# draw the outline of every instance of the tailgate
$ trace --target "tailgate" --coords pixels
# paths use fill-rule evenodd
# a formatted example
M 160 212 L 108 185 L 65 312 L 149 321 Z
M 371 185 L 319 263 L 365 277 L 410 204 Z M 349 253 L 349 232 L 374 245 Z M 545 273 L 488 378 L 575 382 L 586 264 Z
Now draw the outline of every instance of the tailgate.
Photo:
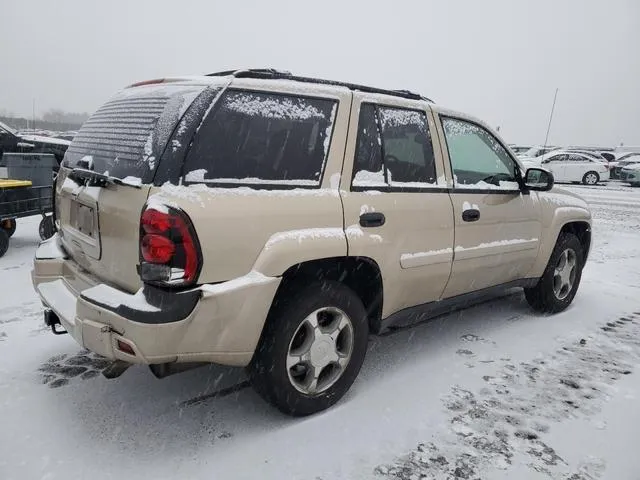
M 57 196 L 58 223 L 63 246 L 69 255 L 83 268 L 106 282 L 119 286 L 128 291 L 133 292 L 139 288 L 140 282 L 136 267 L 139 262 L 139 224 L 140 214 L 149 192 L 149 187 L 134 188 L 127 186 L 110 185 L 106 187 L 97 187 L 81 185 L 67 177 L 69 171 L 65 169 L 58 181 Z
M 176 127 L 193 101 L 207 86 L 187 83 L 135 87 L 121 92 L 104 105 L 85 122 L 68 149 L 56 185 L 56 216 L 63 246 L 69 255 L 83 268 L 106 283 L 119 287 L 130 292 L 137 290 L 141 283 L 137 271 L 139 260 L 139 225 L 141 212 L 149 193 L 150 185 L 156 178 L 156 172 L 166 150 L 178 150 L 173 139 L 171 148 L 166 148 L 173 132 L 185 130 Z M 111 180 L 124 181 L 125 185 L 111 181 L 101 183 L 71 174 L 74 168 L 100 175 Z

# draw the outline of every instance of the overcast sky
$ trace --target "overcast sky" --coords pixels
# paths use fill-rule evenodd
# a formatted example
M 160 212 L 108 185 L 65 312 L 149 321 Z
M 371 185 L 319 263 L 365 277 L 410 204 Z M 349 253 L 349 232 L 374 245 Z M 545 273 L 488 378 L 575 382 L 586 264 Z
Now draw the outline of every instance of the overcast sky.
M 0 0 L 0 110 L 31 116 L 32 100 L 36 101 L 36 116 L 51 108 L 93 112 L 117 90 L 135 81 L 170 75 L 203 73 L 239 67 L 277 67 L 294 73 L 418 91 L 441 104 L 477 115 L 494 126 L 501 126 L 501 133 L 508 142 L 543 143 L 555 87 L 560 90 L 550 136 L 550 143 L 568 144 L 640 145 L 640 0 L 579 0 L 359 1 L 335 0 L 297 1 L 186 1 L 144 0 L 97 2 L 82 0 Z

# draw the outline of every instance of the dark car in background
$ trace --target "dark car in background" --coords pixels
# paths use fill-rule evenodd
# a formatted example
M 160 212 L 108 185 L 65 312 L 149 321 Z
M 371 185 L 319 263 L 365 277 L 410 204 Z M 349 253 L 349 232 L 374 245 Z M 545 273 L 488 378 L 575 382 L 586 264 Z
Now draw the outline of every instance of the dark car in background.
M 37 135 L 18 134 L 16 131 L 4 123 L 0 122 L 0 163 L 1 165 L 3 153 L 42 153 L 53 154 L 57 161 L 58 165 L 61 163 L 67 149 L 71 142 L 61 138 L 56 138 Z

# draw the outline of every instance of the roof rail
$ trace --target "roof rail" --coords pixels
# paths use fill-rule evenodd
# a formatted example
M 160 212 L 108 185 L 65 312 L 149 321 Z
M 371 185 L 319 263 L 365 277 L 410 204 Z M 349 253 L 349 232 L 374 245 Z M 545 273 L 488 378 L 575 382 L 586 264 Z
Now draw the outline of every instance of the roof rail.
M 416 100 L 423 100 L 434 104 L 433 100 L 416 93 L 406 90 L 390 90 L 344 82 L 307 77 L 293 75 L 291 72 L 268 68 L 263 69 L 243 69 L 209 73 L 205 76 L 232 76 L 238 78 L 277 79 L 283 79 L 306 83 L 311 83 L 325 85 L 340 86 L 348 88 L 351 90 L 369 93 L 374 93 L 387 95 Z

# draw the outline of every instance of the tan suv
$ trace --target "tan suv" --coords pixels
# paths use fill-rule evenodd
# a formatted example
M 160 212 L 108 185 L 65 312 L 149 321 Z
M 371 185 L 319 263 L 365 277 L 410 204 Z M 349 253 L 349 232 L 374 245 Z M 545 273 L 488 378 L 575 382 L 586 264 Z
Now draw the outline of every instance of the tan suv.
M 144 82 L 121 91 L 86 122 L 69 147 L 57 180 L 55 218 L 58 234 L 38 247 L 32 280 L 45 306 L 45 322 L 57 333 L 68 332 L 83 346 L 124 368 L 135 363 L 148 364 L 159 378 L 188 364 L 213 363 L 247 367 L 251 382 L 263 397 L 284 412 L 301 416 L 325 409 L 340 399 L 357 377 L 366 352 L 368 336 L 407 322 L 415 311 L 436 315 L 511 287 L 524 287 L 527 300 L 539 312 L 559 312 L 573 302 L 590 245 L 591 215 L 586 203 L 575 195 L 553 188 L 553 176 L 539 168 L 524 170 L 500 138 L 478 119 L 443 108 L 416 94 L 301 77 L 270 70 L 249 70 Z

